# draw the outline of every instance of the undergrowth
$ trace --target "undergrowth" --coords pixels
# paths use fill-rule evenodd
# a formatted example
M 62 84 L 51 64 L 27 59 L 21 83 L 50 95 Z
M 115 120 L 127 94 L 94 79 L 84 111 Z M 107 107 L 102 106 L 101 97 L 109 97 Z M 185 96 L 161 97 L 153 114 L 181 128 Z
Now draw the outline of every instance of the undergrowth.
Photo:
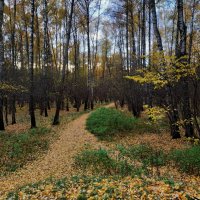
M 120 174 L 121 176 L 125 176 L 132 173 L 132 171 L 133 167 L 124 160 L 117 160 L 115 159 L 111 156 L 112 152 L 110 152 L 104 149 L 100 149 L 96 150 L 87 149 L 78 154 L 75 158 L 75 167 L 84 170 L 82 171 L 90 170 L 93 174 L 100 175 L 115 175 Z
M 96 150 L 92 149 L 88 149 L 84 150 L 78 154 L 75 158 L 75 167 L 76 167 L 84 172 L 89 171 L 94 174 L 127 176 L 125 175 L 141 176 L 142 174 L 149 175 L 153 174 L 153 168 L 157 169 L 158 175 L 160 174 L 159 169 L 163 166 L 174 166 L 182 171 L 190 174 L 199 175 L 200 173 L 200 146 L 196 146 L 181 150 L 174 150 L 169 152 L 165 152 L 162 150 L 153 149 L 151 146 L 144 144 L 127 147 L 121 146 L 117 146 L 117 148 L 111 151 L 111 150 L 100 149 Z
M 125 132 L 130 131 L 134 129 L 134 125 L 137 120 L 135 118 L 128 116 L 120 111 L 110 108 L 100 108 L 95 111 L 91 113 L 87 120 L 86 124 L 87 130 L 99 137 L 100 139 L 104 139 L 105 137 L 114 135 L 117 133 L 121 132 Z
M 89 199 L 93 200 L 98 199 L 106 200 L 111 199 L 121 199 L 125 200 L 134 199 L 176 199 L 179 197 L 178 199 L 199 199 L 199 195 L 198 190 L 195 183 L 191 183 L 189 188 L 186 184 L 180 182 L 176 182 L 172 179 L 168 179 L 158 180 L 151 178 L 150 180 L 146 177 L 133 177 L 129 176 L 125 177 L 107 176 L 91 176 L 93 177 L 85 176 L 75 176 L 69 179 L 65 178 L 59 180 L 53 179 L 48 179 L 38 183 L 24 186 L 14 191 L 9 193 L 5 198 L 6 199 L 18 200 L 19 199 L 56 199 L 65 200 L 70 199 L 85 200 Z
M 162 150 L 156 150 L 150 146 L 145 144 L 140 144 L 142 145 L 136 145 L 126 148 L 122 146 L 118 146 L 118 149 L 120 153 L 119 155 L 132 160 L 133 161 L 140 161 L 143 165 L 144 166 L 163 166 L 166 164 L 167 158 L 165 154 Z
M 169 131 L 169 124 L 166 118 L 162 119 L 164 120 L 153 121 L 147 117 L 139 118 L 138 119 L 133 117 L 127 112 L 123 112 L 115 109 L 109 108 L 100 108 L 95 111 L 91 113 L 86 122 L 86 127 L 88 131 L 89 131 L 100 139 L 103 140 L 112 140 L 115 136 L 122 135 L 122 137 L 125 133 L 126 135 L 131 134 L 141 134 L 150 133 L 148 134 L 155 133 L 161 133 L 165 131 Z
M 4 176 L 8 173 L 13 172 L 22 167 L 28 162 L 35 160 L 42 153 L 48 150 L 49 146 L 52 136 L 56 136 L 52 130 L 52 129 L 46 127 L 51 123 L 52 119 L 51 118 L 45 118 L 40 116 L 38 122 L 39 128 L 32 129 L 28 129 L 27 131 L 17 133 L 13 132 L 0 132 L 0 176 Z M 61 116 L 61 126 L 77 118 L 85 112 L 74 112 L 70 113 Z M 55 131 L 60 128 L 60 127 L 53 128 Z M 57 137 L 52 137 L 55 139 Z
M 49 145 L 50 135 L 51 129 L 50 129 L 43 127 L 39 127 L 41 128 L 32 129 L 28 130 L 28 131 L 16 134 L 1 133 L 0 136 L 0 168 L 1 176 L 5 174 L 7 172 L 13 172 L 15 171 L 29 161 L 33 160 L 37 157 L 39 152 L 47 150 Z
M 193 174 L 200 175 L 200 145 L 198 145 L 190 148 L 189 149 L 177 150 L 172 151 L 170 156 L 171 160 L 173 160 L 178 166 L 180 170 L 184 172 Z
M 167 119 L 162 119 L 164 120 L 155 122 L 150 119 L 146 117 L 142 117 L 144 118 L 139 118 L 135 124 L 134 125 L 134 130 L 133 128 L 134 133 L 141 134 L 149 133 L 149 134 L 153 133 L 157 133 L 158 134 L 164 132 L 164 131 L 167 132 L 169 131 L 169 121 L 168 123 Z

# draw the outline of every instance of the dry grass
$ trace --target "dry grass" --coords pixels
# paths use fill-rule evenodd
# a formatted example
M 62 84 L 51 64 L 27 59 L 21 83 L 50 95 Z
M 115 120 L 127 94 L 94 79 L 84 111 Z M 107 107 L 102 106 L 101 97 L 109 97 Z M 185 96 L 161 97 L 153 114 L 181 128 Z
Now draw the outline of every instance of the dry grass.
M 124 146 L 130 146 L 140 144 L 147 144 L 157 149 L 161 149 L 165 151 L 169 151 L 173 149 L 180 149 L 185 148 L 190 146 L 183 138 L 175 140 L 173 140 L 170 134 L 171 133 L 165 132 L 164 133 L 158 134 L 153 133 L 135 134 L 123 135 L 125 134 L 120 134 L 116 136 L 111 144 L 112 146 L 118 144 L 120 144 Z

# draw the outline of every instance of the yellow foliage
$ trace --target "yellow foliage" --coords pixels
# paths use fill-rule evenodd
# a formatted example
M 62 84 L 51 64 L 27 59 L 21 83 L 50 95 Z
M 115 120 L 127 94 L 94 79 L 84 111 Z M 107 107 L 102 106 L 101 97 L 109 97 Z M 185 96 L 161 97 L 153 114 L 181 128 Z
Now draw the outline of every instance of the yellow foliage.
M 150 119 L 154 122 L 156 122 L 163 119 L 164 117 L 165 119 L 165 116 L 166 110 L 163 109 L 159 107 L 155 107 L 149 108 L 151 107 L 146 107 L 145 113 L 147 114 Z
M 145 84 L 145 83 L 149 84 L 153 84 L 155 89 L 158 89 L 162 88 L 167 85 L 173 85 L 178 82 L 181 78 L 195 76 L 196 72 L 197 66 L 193 64 L 193 65 L 187 62 L 188 58 L 185 56 L 178 59 L 174 56 L 165 56 L 161 53 L 154 53 L 151 57 L 151 65 L 144 69 L 137 70 L 138 74 L 139 75 L 132 76 L 128 76 L 125 78 L 132 80 L 133 80 L 141 84 Z
M 168 199 L 175 199 L 177 196 L 180 199 L 185 199 L 189 196 L 196 198 L 199 197 L 197 188 L 195 188 L 199 179 L 195 180 L 190 184 L 195 186 L 188 188 L 187 185 L 180 182 L 175 183 L 174 185 L 166 183 L 165 181 L 145 177 L 143 178 L 133 177 L 129 177 L 119 178 L 108 177 L 103 179 L 96 178 L 91 180 L 87 179 L 81 183 L 79 178 L 78 182 L 71 181 L 67 182 L 66 188 L 64 185 L 59 186 L 59 184 L 54 184 L 53 188 L 47 186 L 48 190 L 44 192 L 41 186 L 33 187 L 27 186 L 18 193 L 18 197 L 21 199 L 55 199 L 88 199 L 92 200 L 99 199 L 122 199 L 126 200 L 131 199 Z
M 0 91 L 4 92 L 5 93 L 26 93 L 28 90 L 24 87 L 20 85 L 15 85 L 17 86 L 13 85 L 7 83 L 1 82 L 0 85 Z
M 189 142 L 190 143 L 191 143 L 196 146 L 199 145 L 200 145 L 200 139 L 196 138 L 192 137 L 194 138 L 189 137 L 184 139 Z

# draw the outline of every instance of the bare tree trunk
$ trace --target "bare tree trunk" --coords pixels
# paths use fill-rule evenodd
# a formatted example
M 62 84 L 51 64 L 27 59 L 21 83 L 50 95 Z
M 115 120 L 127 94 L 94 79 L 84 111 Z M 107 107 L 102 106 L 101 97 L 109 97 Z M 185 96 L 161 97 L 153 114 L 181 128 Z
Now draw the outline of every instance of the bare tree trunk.
M 11 102 L 12 110 L 12 125 L 16 124 L 16 116 L 15 115 L 16 111 L 16 107 L 15 102 L 16 104 L 16 98 L 14 93 L 12 96 Z
M 99 30 L 100 20 L 101 2 L 103 0 L 99 0 L 98 13 L 98 18 L 96 28 L 96 34 L 95 49 L 94 58 L 93 73 L 93 78 L 95 78 L 95 72 L 97 65 L 96 67 L 97 63 L 97 59 L 98 47 L 98 42 Z
M 129 0 L 126 0 L 126 64 L 127 72 L 129 75 Z
M 91 57 L 90 42 L 90 7 L 89 9 L 90 4 L 88 1 L 86 4 L 86 16 L 87 32 L 86 30 L 87 34 L 87 40 L 88 56 L 88 83 L 87 81 L 88 89 L 88 95 L 90 102 L 90 106 L 93 111 L 94 106 L 93 97 L 93 88 L 92 83 L 93 85 L 92 81 L 93 77 L 92 76 L 91 61 Z
M 12 67 L 13 83 L 15 82 L 15 78 L 14 77 L 16 69 L 16 47 L 15 36 L 15 32 L 16 16 L 16 0 L 14 0 L 14 13 L 13 22 L 10 17 L 11 23 L 11 28 L 12 26 L 11 31 L 12 29 L 11 34 L 11 42 L 12 48 L 11 46 L 12 52 Z M 12 124 L 16 124 L 16 119 L 15 112 L 16 114 L 15 98 L 16 100 L 15 94 L 12 94 L 11 98 L 11 102 L 12 118 Z
M 43 97 L 42 101 L 44 101 L 43 104 L 44 105 L 45 117 L 48 117 L 47 106 L 48 102 L 48 98 L 47 94 L 48 90 L 47 83 L 48 80 L 47 75 L 49 67 L 50 55 L 50 47 L 48 37 L 48 19 L 47 0 L 45 0 L 43 1 L 44 9 L 44 17 L 43 15 L 44 23 L 44 36 L 43 53 L 43 65 L 42 72 L 43 90 Z
M 4 59 L 4 44 L 2 31 L 3 21 L 4 5 L 4 0 L 0 0 L 0 83 L 1 83 L 3 79 L 3 75 Z M 3 97 L 1 93 L 0 94 L 0 130 L 5 130 L 4 124 L 3 109 Z
M 35 0 L 32 0 L 31 3 L 31 33 L 30 50 L 30 93 L 29 108 L 31 120 L 31 128 L 36 128 L 35 112 L 34 98 L 34 66 L 34 34 L 34 24 L 35 8 Z
M 133 7 L 133 3 L 131 0 L 131 12 L 130 10 L 132 25 L 131 23 L 131 28 L 132 44 L 132 50 L 131 63 L 132 61 L 131 65 L 132 64 L 131 68 L 132 72 L 135 71 L 137 63 L 135 60 L 136 60 L 136 48 L 135 33 L 135 27 L 134 20 L 133 9 L 132 11 Z
M 152 40 L 151 33 L 152 28 L 151 23 L 152 23 L 151 20 L 151 10 L 150 1 L 149 3 L 149 25 L 148 23 L 149 27 L 148 33 L 149 35 L 149 67 L 151 67 L 151 54 L 152 52 L 151 47 L 152 49 L 151 45 L 152 47 L 151 42 L 151 38 Z M 153 105 L 153 97 L 152 93 L 153 91 L 152 85 L 149 84 L 148 87 L 148 92 L 149 98 L 148 103 L 151 108 Z
M 0 100 L 0 130 L 5 130 L 4 123 L 3 110 L 3 98 L 1 95 Z
M 194 17 L 196 4 L 196 0 L 193 0 L 192 13 L 191 25 L 190 26 L 191 31 L 189 39 L 189 50 L 188 54 L 189 54 L 188 62 L 190 63 L 191 62 L 192 48 L 193 44 L 193 40 L 194 26 Z
M 139 9 L 138 14 L 138 45 L 137 43 L 138 49 L 137 48 L 138 53 L 137 51 L 138 57 L 138 66 L 141 66 L 141 12 Z
M 194 80 L 193 83 L 194 87 L 193 102 L 192 100 L 193 104 L 193 111 L 194 123 L 198 132 L 199 138 L 200 136 L 200 126 L 198 120 L 198 104 L 199 104 L 197 95 L 198 93 L 198 80 Z M 196 0 L 193 0 L 192 11 L 191 9 L 192 13 L 192 17 L 191 20 L 190 29 L 191 33 L 190 31 L 189 44 L 189 50 L 188 54 L 189 54 L 188 60 L 189 64 L 191 63 L 192 55 L 193 38 L 194 28 L 194 19 L 195 11 L 197 4 Z
M 4 98 L 5 110 L 5 120 L 7 126 L 8 124 L 8 98 L 6 97 Z
M 178 125 L 177 126 L 179 118 L 178 113 L 178 108 L 176 99 L 172 90 L 171 86 L 169 86 L 166 91 L 168 95 L 169 100 L 171 108 L 171 115 L 172 115 L 170 119 L 171 127 L 171 134 L 173 139 L 180 138 L 180 133 Z M 157 19 L 157 15 L 156 11 L 155 0 L 151 0 L 150 4 L 152 15 L 152 21 L 153 25 L 154 33 L 155 34 L 157 43 L 158 49 L 163 55 L 163 59 L 161 64 L 165 64 L 164 56 L 163 52 L 163 48 L 162 39 L 158 28 Z
M 154 32 L 157 42 L 157 45 L 160 52 L 164 51 L 163 50 L 162 39 L 158 28 L 157 15 L 156 11 L 155 0 L 150 0 L 151 2 L 150 7 L 151 5 L 152 16 L 152 20 Z
M 186 76 L 182 81 L 183 99 L 182 98 L 183 104 L 183 117 L 185 124 L 184 123 L 185 129 L 185 133 L 186 137 L 191 137 L 194 135 L 194 131 L 192 123 L 192 117 L 190 105 L 189 90 L 189 86 L 188 79 Z M 177 48 L 177 52 L 176 56 L 179 58 L 180 58 L 186 55 L 186 50 L 187 32 L 187 28 L 184 21 L 183 8 L 183 0 L 177 0 L 178 17 L 177 30 L 178 31 L 180 35 L 180 39 L 179 44 Z M 185 60 L 183 57 L 182 61 L 184 62 Z
M 37 29 L 36 27 L 37 33 L 36 31 L 37 39 L 37 43 L 36 41 L 37 45 L 37 52 L 38 56 L 37 54 L 37 58 L 36 61 L 37 59 L 36 63 L 38 63 L 39 69 L 40 71 L 41 69 L 41 55 L 40 40 L 40 29 L 39 25 L 38 10 L 38 6 L 36 9 L 36 25 Z
M 142 66 L 145 67 L 146 67 L 146 57 L 145 59 L 146 53 L 146 0 L 143 0 L 142 7 L 142 40 L 141 45 L 142 49 L 141 47 L 142 51 Z
M 29 38 L 28 31 L 27 18 L 25 14 L 25 5 L 23 4 L 25 4 L 24 0 L 22 0 L 22 7 L 23 11 L 22 18 L 24 19 L 25 33 L 26 46 L 27 60 L 27 65 L 28 67 L 30 63 L 30 59 L 29 44 Z
M 68 71 L 68 62 L 69 56 L 68 54 L 70 39 L 71 34 L 72 20 L 74 9 L 74 4 L 75 0 L 72 0 L 71 5 L 70 15 L 69 17 L 67 33 L 67 39 L 66 44 L 65 57 L 63 65 L 62 78 L 60 85 L 59 92 L 59 94 L 57 98 L 56 105 L 56 112 L 54 118 L 53 125 L 58 125 L 59 123 L 59 115 L 61 107 L 61 103 L 63 98 L 64 88 L 65 82 L 66 66 Z
M 74 39 L 74 43 L 75 53 L 74 58 L 75 70 L 74 74 L 75 80 L 74 79 L 75 85 L 74 91 L 75 95 L 74 93 L 75 106 L 77 110 L 77 112 L 79 112 L 81 103 L 80 102 L 80 98 L 78 92 L 78 81 L 77 83 L 79 72 L 79 67 L 80 63 L 79 58 L 80 47 L 78 39 L 78 34 L 76 24 L 74 19 L 74 29 L 73 33 Z

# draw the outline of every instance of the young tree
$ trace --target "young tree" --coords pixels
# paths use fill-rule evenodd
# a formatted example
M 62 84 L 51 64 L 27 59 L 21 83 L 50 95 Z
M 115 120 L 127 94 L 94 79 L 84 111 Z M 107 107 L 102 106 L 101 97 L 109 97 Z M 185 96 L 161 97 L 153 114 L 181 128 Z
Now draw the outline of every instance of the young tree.
M 180 134 L 179 130 L 178 123 L 179 118 L 177 105 L 176 98 L 174 98 L 174 91 L 170 84 L 169 86 L 168 84 L 167 90 L 166 88 L 166 93 L 168 93 L 168 100 L 169 98 L 171 108 L 169 109 L 171 110 L 170 114 L 171 134 L 174 139 L 176 138 L 180 138 Z M 163 55 L 163 58 L 161 58 L 161 65 L 165 65 L 167 63 L 165 63 L 162 40 L 159 29 L 158 28 L 157 15 L 156 11 L 155 0 L 151 0 L 150 5 L 152 13 L 152 20 L 154 32 L 156 38 L 158 50 L 160 51 L 161 55 Z

